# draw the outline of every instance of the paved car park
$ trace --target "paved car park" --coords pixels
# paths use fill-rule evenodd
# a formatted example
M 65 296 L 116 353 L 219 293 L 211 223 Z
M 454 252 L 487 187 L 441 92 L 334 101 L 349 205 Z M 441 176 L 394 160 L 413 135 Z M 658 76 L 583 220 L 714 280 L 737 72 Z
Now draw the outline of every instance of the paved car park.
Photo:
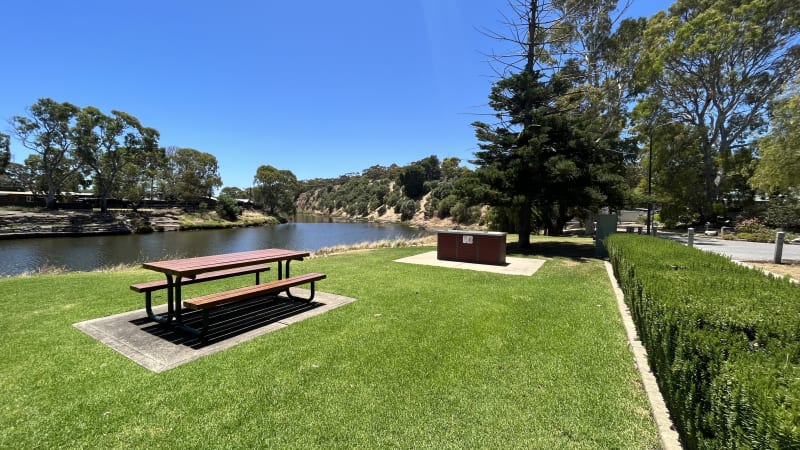
M 702 250 L 717 253 L 729 257 L 734 260 L 739 261 L 765 261 L 772 262 L 775 254 L 775 243 L 763 243 L 721 239 L 717 237 L 712 237 L 697 233 L 694 237 L 694 246 Z M 782 252 L 782 261 L 800 261 L 800 245 L 787 242 L 783 245 Z M 688 236 L 675 233 L 659 233 L 660 236 L 678 241 L 684 243 L 688 243 Z

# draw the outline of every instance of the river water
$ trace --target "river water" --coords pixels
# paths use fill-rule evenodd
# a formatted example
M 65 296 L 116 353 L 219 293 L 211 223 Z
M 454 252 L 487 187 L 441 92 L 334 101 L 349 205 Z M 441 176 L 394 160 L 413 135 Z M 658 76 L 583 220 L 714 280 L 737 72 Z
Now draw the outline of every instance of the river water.
M 182 257 L 190 257 L 267 248 L 281 248 L 313 251 L 326 247 L 373 241 L 418 238 L 428 233 L 400 224 L 321 222 L 291 222 L 286 224 L 258 227 L 230 229 L 151 233 L 153 234 L 47 238 L 0 240 L 0 276 L 11 276 L 48 267 L 64 268 L 71 271 L 87 271 L 103 267 Z

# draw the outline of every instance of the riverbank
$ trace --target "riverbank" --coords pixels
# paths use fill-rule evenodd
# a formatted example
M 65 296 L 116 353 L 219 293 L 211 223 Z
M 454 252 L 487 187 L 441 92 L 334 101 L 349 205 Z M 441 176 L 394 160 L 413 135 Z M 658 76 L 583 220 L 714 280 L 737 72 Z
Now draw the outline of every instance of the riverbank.
M 0 209 L 0 239 L 11 239 L 66 236 L 129 234 L 131 230 L 129 225 L 119 215 L 111 213 L 102 214 L 83 211 L 53 211 L 43 212 L 36 210 L 22 210 Z
M 232 222 L 219 218 L 215 211 L 195 212 L 189 213 L 176 208 L 168 209 L 150 209 L 134 212 L 130 210 L 110 210 L 106 214 L 93 211 L 77 211 L 63 210 L 51 211 L 36 209 L 0 208 L 0 239 L 17 239 L 51 237 L 65 237 L 134 234 L 157 232 L 236 228 L 269 225 L 281 223 L 280 219 L 255 211 L 244 211 L 237 221 Z M 418 214 L 408 223 L 413 227 L 424 230 L 464 229 L 481 230 L 486 228 L 478 225 L 465 226 L 454 223 L 451 219 L 425 218 L 423 214 Z M 370 222 L 383 223 L 402 223 L 399 214 L 388 213 L 383 216 L 371 218 Z M 350 221 L 347 217 L 327 216 L 334 220 Z
M 0 239 L 15 239 L 49 237 L 67 237 L 101 235 L 110 235 L 205 229 L 219 229 L 258 226 L 279 223 L 279 219 L 256 212 L 246 210 L 237 221 L 233 222 L 220 219 L 214 211 L 187 213 L 178 209 L 150 210 L 142 210 L 135 212 L 128 210 L 111 210 L 105 213 L 98 212 L 61 210 L 53 211 L 26 209 L 0 209 Z

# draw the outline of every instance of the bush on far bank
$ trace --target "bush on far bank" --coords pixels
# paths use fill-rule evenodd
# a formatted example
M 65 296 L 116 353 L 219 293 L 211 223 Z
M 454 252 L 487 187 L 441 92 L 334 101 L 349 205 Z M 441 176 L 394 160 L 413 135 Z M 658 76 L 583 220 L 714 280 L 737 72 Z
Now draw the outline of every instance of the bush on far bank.
M 227 195 L 220 195 L 217 200 L 216 211 L 220 218 L 233 222 L 237 220 L 242 213 L 242 208 L 237 203 L 235 198 Z

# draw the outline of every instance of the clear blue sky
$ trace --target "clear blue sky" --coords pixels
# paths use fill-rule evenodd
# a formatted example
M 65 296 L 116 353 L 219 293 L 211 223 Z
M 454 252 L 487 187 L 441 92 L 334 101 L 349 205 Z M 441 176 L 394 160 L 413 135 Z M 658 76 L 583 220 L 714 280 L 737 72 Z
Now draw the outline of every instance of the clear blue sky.
M 249 187 L 257 167 L 265 164 L 292 171 L 299 179 L 328 178 L 365 169 L 373 165 L 407 164 L 431 155 L 471 159 L 477 147 L 471 123 L 484 115 L 493 75 L 483 56 L 499 44 L 477 31 L 482 28 L 502 31 L 501 12 L 508 10 L 506 0 L 359 0 L 323 1 L 227 0 L 223 2 L 172 0 L 50 0 L 4 1 L 0 40 L 2 44 L 0 79 L 0 129 L 9 132 L 8 121 L 44 96 L 82 106 L 96 106 L 106 113 L 114 109 L 130 113 L 161 133 L 160 145 L 193 148 L 216 155 L 225 186 Z M 634 0 L 628 16 L 649 16 L 671 4 L 664 0 Z M 29 153 L 12 138 L 13 161 L 21 164 Z

